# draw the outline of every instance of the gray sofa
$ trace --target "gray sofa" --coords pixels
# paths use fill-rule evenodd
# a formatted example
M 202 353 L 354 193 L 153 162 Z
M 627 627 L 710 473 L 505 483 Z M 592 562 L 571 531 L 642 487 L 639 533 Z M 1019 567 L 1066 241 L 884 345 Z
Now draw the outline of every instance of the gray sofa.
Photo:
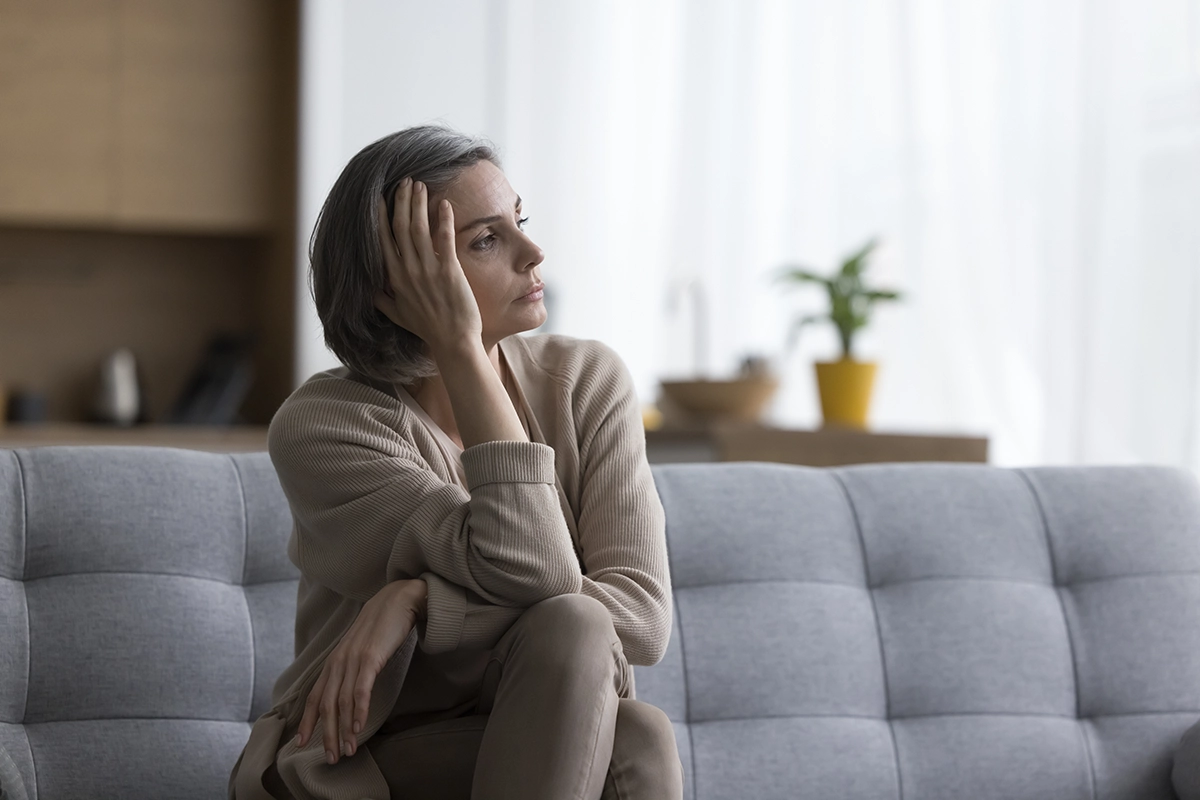
M 672 716 L 692 800 L 1005 798 L 1172 798 L 1172 757 L 1182 734 L 1200 718 L 1200 488 L 1190 472 L 1154 467 L 1002 468 L 945 464 L 875 465 L 825 470 L 769 464 L 655 465 L 666 517 L 677 613 L 671 647 L 659 666 L 637 669 L 638 694 Z M 0 452 L 0 768 L 5 798 L 219 798 L 253 721 L 268 708 L 273 679 L 291 658 L 296 571 L 284 554 L 290 515 L 266 454 L 223 455 L 159 448 L 60 447 Z

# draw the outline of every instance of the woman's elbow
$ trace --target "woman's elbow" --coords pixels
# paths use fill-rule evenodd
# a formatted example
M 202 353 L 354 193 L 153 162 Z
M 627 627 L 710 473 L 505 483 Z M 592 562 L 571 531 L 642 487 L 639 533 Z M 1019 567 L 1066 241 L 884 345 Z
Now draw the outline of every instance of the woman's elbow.
M 652 666 L 660 662 L 664 657 L 670 641 L 672 629 L 672 611 L 669 602 L 658 607 L 632 632 L 631 641 L 626 643 L 626 656 L 629 663 L 636 666 Z

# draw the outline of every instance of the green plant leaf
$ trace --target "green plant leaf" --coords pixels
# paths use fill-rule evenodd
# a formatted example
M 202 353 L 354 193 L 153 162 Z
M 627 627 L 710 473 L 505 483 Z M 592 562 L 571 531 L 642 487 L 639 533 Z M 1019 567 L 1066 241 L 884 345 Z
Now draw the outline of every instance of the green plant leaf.
M 809 282 L 824 284 L 830 284 L 829 279 L 810 271 L 801 269 L 785 269 L 777 276 L 777 280 L 784 281 L 788 281 L 800 283 Z

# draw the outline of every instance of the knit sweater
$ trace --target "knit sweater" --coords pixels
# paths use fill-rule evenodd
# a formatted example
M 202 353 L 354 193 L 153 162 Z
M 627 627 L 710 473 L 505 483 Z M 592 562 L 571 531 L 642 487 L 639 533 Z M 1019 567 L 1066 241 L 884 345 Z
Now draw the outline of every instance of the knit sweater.
M 268 448 L 295 521 L 287 553 L 299 570 L 294 660 L 273 686 L 273 708 L 258 719 L 230 777 L 230 799 L 270 800 L 261 778 L 272 762 L 293 797 L 388 798 L 387 784 L 364 744 L 387 721 L 445 708 L 455 715 L 464 698 L 460 690 L 481 678 L 488 652 L 526 607 L 558 594 L 581 593 L 599 600 L 610 612 L 628 662 L 647 666 L 661 660 L 669 638 L 673 615 L 663 512 L 647 462 L 641 415 L 627 368 L 612 349 L 597 341 L 545 334 L 507 337 L 497 346 L 514 379 L 509 391 L 531 441 L 486 441 L 459 452 L 401 388 L 377 384 L 340 368 L 315 374 L 284 402 L 269 426 Z M 324 663 L 365 602 L 389 582 L 419 577 L 428 584 L 426 617 L 375 679 L 367 720 L 356 755 L 326 764 L 319 729 L 302 750 L 291 741 L 303 712 L 303 704 Z

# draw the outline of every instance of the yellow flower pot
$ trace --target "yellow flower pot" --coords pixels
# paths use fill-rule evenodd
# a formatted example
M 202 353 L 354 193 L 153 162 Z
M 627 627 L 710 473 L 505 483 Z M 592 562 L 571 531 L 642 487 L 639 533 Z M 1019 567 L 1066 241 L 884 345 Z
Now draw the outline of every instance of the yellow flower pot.
M 819 362 L 815 364 L 823 417 L 826 425 L 866 429 L 868 413 L 877 364 L 873 362 L 860 362 L 848 359 L 842 359 L 835 362 Z

